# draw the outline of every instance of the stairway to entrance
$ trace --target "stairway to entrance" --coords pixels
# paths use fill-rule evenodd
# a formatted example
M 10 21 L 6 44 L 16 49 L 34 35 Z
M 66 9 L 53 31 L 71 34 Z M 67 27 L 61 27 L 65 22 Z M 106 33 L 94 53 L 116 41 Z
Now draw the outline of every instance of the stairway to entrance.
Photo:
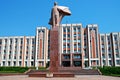
M 76 75 L 100 75 L 100 71 L 97 69 L 82 69 L 79 67 L 61 67 L 60 69 L 59 67 L 59 72 L 70 72 Z

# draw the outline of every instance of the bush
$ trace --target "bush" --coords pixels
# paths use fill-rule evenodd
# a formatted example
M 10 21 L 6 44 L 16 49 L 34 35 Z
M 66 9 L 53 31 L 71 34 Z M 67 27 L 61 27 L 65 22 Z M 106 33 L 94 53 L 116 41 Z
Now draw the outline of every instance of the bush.
M 46 70 L 46 67 L 38 67 L 38 70 Z M 29 69 L 36 70 L 36 67 L 29 67 Z
M 99 67 L 99 69 L 103 75 L 107 75 L 118 74 L 120 75 L 120 67 L 115 67 L 103 66 L 104 67 Z
M 29 69 L 36 70 L 36 67 L 28 67 L 30 68 L 26 67 L 0 67 L 0 73 L 23 73 L 27 71 Z M 39 70 L 46 70 L 46 68 L 44 67 L 38 67 Z
M 29 69 L 28 67 L 0 67 L 0 72 L 8 72 L 11 73 L 9 72 L 19 73 L 23 73 Z

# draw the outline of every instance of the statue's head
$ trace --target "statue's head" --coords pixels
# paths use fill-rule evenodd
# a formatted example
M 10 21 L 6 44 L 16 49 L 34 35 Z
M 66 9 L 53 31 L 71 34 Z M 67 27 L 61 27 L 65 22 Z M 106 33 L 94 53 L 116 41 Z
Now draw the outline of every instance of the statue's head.
M 54 6 L 55 6 L 59 3 L 56 2 L 54 2 Z

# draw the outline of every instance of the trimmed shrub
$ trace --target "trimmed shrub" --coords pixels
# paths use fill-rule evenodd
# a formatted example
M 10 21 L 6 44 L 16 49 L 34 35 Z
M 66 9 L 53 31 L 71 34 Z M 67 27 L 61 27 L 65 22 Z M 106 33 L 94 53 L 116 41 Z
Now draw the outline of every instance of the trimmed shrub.
M 46 70 L 46 67 L 38 67 L 38 70 Z M 29 67 L 29 69 L 36 70 L 36 67 Z
M 23 73 L 29 69 L 28 67 L 0 67 L 0 72 L 8 72 L 11 73 L 9 72 L 19 73 Z
M 120 74 L 120 67 L 115 67 L 103 66 L 104 67 L 99 67 L 99 70 L 103 73 L 101 74 L 105 75 L 118 74 Z

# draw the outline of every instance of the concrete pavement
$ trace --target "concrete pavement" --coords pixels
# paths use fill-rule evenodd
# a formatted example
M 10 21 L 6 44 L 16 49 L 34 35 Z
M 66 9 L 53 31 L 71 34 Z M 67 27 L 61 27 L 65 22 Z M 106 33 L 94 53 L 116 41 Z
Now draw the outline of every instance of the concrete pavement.
M 120 80 L 120 77 L 113 77 L 109 76 L 95 75 L 77 75 L 73 78 L 44 78 L 36 77 L 38 78 L 34 77 L 29 77 L 26 75 L 17 75 L 15 76 L 0 76 L 0 80 L 64 80 L 62 79 L 67 80 Z

